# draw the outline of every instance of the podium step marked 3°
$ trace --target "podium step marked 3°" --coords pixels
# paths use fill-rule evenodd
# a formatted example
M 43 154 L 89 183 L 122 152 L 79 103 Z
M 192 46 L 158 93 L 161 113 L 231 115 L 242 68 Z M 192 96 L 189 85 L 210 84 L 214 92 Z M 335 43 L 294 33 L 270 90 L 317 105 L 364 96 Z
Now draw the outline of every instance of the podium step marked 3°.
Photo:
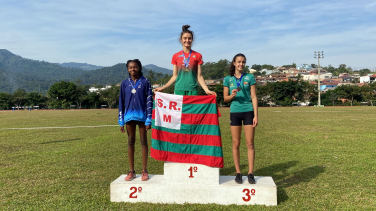
M 243 205 L 258 205 L 277 206 L 277 188 L 272 178 L 268 177 L 255 176 L 256 184 L 249 184 L 245 175 L 243 178 L 243 184 L 237 184 L 234 180 L 236 176 L 219 176 L 219 168 L 214 168 L 199 164 L 165 162 L 164 167 L 164 175 L 149 175 L 149 181 L 141 181 L 141 175 L 137 175 L 135 179 L 131 181 L 125 181 L 126 175 L 122 175 L 110 184 L 110 197 L 112 202 L 130 202 L 134 203 L 138 202 L 161 203 L 175 203 L 179 204 L 190 203 L 207 204 L 212 203 L 226 205 L 232 204 Z

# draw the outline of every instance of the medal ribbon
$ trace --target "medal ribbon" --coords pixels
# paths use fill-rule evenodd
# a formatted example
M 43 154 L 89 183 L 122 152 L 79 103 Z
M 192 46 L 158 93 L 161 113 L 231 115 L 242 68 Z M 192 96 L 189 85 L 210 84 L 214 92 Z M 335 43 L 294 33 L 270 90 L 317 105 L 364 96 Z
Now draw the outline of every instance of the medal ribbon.
M 139 78 L 135 86 L 133 86 L 132 82 L 130 82 L 131 85 L 134 90 L 136 86 L 137 87 L 139 84 L 141 80 L 141 78 Z M 129 80 L 130 80 L 130 79 L 129 78 Z M 132 79 L 132 81 L 133 81 L 133 80 Z
M 244 74 L 242 73 L 240 78 L 238 79 L 236 79 L 237 87 L 240 87 L 242 78 Z
M 182 53 L 184 54 L 180 55 L 184 57 L 183 63 L 184 62 L 186 68 L 188 68 L 191 54 L 192 50 L 190 50 L 188 58 L 185 58 L 185 55 L 183 50 Z

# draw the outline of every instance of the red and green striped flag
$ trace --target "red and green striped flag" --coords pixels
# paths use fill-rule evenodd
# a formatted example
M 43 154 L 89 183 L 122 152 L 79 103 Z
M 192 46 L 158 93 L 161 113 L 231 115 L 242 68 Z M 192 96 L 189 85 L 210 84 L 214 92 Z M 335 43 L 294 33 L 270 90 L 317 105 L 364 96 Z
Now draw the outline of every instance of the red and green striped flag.
M 157 160 L 174 162 L 202 164 L 213 167 L 223 168 L 223 157 L 221 136 L 218 118 L 220 114 L 217 107 L 215 96 L 211 95 L 199 96 L 185 96 L 168 94 L 156 92 L 152 120 L 152 136 L 151 157 Z

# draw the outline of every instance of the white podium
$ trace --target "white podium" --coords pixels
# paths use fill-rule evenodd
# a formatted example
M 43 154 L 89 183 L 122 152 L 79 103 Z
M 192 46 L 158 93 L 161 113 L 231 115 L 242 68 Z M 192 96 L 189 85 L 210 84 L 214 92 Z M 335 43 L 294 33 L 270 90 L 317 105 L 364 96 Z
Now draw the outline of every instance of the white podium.
M 234 180 L 236 176 L 219 176 L 219 168 L 214 168 L 199 164 L 177 163 L 165 162 L 164 167 L 164 175 L 149 175 L 149 181 L 141 181 L 141 175 L 137 175 L 135 179 L 131 181 L 125 181 L 125 175 L 122 175 L 110 184 L 110 198 L 112 202 L 130 202 L 134 203 L 138 202 L 161 203 L 172 203 L 181 204 L 188 203 L 207 204 L 212 203 L 226 205 L 232 204 L 243 205 L 258 205 L 277 206 L 277 189 L 276 185 L 271 177 L 267 177 L 255 176 L 256 184 L 249 184 L 246 176 L 243 176 L 243 184 L 237 184 Z

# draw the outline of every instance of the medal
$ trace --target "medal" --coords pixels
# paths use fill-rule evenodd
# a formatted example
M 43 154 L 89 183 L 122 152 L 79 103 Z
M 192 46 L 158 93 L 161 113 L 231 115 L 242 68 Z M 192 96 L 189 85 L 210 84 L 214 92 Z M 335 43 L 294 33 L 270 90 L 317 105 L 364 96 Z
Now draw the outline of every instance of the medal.
M 243 77 L 243 73 L 242 73 L 240 78 L 238 79 L 236 79 L 237 86 L 237 90 L 240 91 L 241 91 L 241 86 L 240 88 L 242 77 Z
M 185 65 L 185 70 L 183 71 L 187 72 L 190 70 L 188 69 L 190 58 L 192 50 L 190 50 L 188 58 L 185 58 L 184 50 L 183 52 L 182 50 L 182 55 L 181 56 L 183 57 L 184 67 Z
M 131 86 L 132 86 L 132 88 L 131 93 L 135 94 L 136 92 L 136 88 L 139 84 L 141 80 L 142 76 L 141 77 L 141 78 L 137 80 L 139 81 L 136 80 L 137 82 L 134 87 L 130 79 L 131 78 L 128 78 Z

